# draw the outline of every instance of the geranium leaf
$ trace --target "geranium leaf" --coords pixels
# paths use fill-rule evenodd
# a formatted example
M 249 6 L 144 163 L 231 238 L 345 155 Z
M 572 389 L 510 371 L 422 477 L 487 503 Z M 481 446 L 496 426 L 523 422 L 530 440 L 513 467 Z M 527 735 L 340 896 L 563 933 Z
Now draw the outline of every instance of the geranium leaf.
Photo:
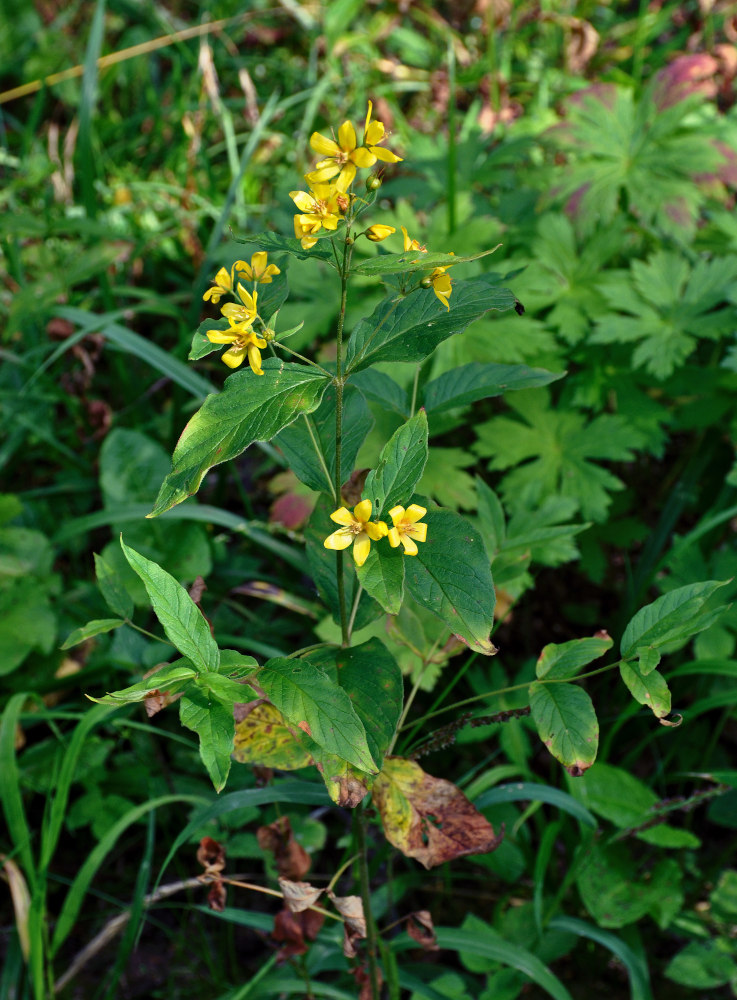
M 309 413 L 316 409 L 329 382 L 328 377 L 312 367 L 282 362 L 271 357 L 263 362 L 263 376 L 257 376 L 249 368 L 227 378 L 222 393 L 208 396 L 200 410 L 192 417 L 182 433 L 172 458 L 172 470 L 164 480 L 150 517 L 157 516 L 197 491 L 205 474 L 211 467 L 238 456 L 255 441 L 268 441 L 303 413 Z

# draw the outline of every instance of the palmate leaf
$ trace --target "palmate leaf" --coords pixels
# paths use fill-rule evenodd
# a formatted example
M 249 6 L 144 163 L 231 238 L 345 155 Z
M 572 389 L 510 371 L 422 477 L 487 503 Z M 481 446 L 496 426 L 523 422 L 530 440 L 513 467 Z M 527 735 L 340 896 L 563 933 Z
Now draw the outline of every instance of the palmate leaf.
M 623 489 L 623 484 L 617 476 L 591 460 L 629 461 L 634 457 L 633 447 L 639 446 L 640 436 L 630 423 L 620 417 L 604 414 L 590 421 L 581 413 L 551 409 L 547 392 L 543 389 L 518 392 L 509 397 L 509 403 L 525 423 L 505 417 L 495 417 L 476 428 L 479 440 L 473 449 L 482 456 L 491 456 L 490 469 L 504 469 L 517 465 L 503 480 L 503 493 L 510 506 L 532 506 L 551 494 L 558 494 L 578 501 L 584 517 L 603 521 L 610 501 L 609 492 Z
M 330 379 L 317 369 L 270 358 L 263 362 L 263 376 L 257 376 L 249 368 L 227 378 L 222 393 L 208 396 L 200 410 L 190 419 L 179 440 L 172 459 L 172 470 L 164 481 L 150 516 L 157 516 L 197 491 L 206 472 L 213 466 L 238 456 L 255 441 L 268 441 L 303 413 L 309 413 L 317 409 Z
M 428 357 L 442 341 L 455 334 L 462 333 L 469 324 L 493 310 L 503 312 L 515 309 L 516 299 L 511 291 L 497 284 L 492 276 L 485 275 L 471 280 L 454 282 L 449 311 L 444 308 L 431 289 L 420 288 L 404 298 L 391 297 L 382 301 L 370 317 L 361 320 L 352 333 L 346 355 L 346 374 L 362 370 L 380 361 L 418 362 Z

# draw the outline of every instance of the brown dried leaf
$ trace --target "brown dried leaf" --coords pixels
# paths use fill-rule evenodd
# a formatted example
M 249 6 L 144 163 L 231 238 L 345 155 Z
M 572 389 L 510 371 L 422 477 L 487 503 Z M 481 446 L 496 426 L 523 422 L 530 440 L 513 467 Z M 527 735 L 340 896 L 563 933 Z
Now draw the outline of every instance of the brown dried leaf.
M 574 17 L 566 18 L 565 25 L 568 30 L 566 44 L 566 59 L 569 72 L 576 74 L 582 74 L 591 59 L 595 54 L 599 45 L 599 35 L 595 28 L 588 21 Z
M 306 941 L 311 941 L 315 939 L 324 921 L 324 915 L 313 910 L 309 910 L 296 914 L 285 908 L 276 914 L 272 936 L 275 941 L 284 943 L 278 954 L 278 961 L 282 962 L 293 956 L 304 954 L 307 950 Z
M 427 774 L 413 761 L 400 758 L 387 757 L 373 787 L 373 801 L 379 811 L 387 839 L 407 856 L 415 858 L 427 868 L 470 854 L 488 853 L 498 846 L 502 838 L 495 835 L 493 828 L 455 785 L 443 779 L 437 779 Z
M 344 921 L 344 937 L 343 952 L 346 958 L 354 958 L 357 954 L 357 942 L 366 937 L 366 922 L 361 898 L 354 895 L 340 898 L 330 891 L 329 896 Z
M 411 937 L 427 951 L 435 951 L 439 950 L 433 923 L 431 915 L 429 911 L 424 910 L 417 911 L 408 915 L 406 929 L 409 936 Z
M 279 876 L 278 882 L 284 897 L 287 908 L 294 913 L 298 913 L 308 909 L 314 905 L 325 890 L 312 886 L 309 882 L 292 881 Z
M 222 844 L 207 835 L 201 839 L 197 852 L 197 862 L 202 865 L 205 870 L 205 874 L 210 875 L 218 874 L 224 870 L 225 866 L 225 850 Z
M 308 872 L 311 865 L 311 860 L 309 855 L 296 840 L 292 832 L 289 817 L 284 815 L 273 823 L 259 828 L 257 832 L 257 838 L 259 845 L 263 850 L 273 852 L 278 872 L 282 878 L 297 882 Z
M 227 894 L 226 888 L 222 880 L 218 879 L 212 883 L 207 899 L 208 905 L 210 909 L 217 912 L 221 912 L 225 909 Z
M 360 502 L 367 476 L 370 470 L 369 468 L 361 468 L 353 471 L 348 479 L 341 487 L 341 497 L 345 502 L 347 506 L 352 508 Z

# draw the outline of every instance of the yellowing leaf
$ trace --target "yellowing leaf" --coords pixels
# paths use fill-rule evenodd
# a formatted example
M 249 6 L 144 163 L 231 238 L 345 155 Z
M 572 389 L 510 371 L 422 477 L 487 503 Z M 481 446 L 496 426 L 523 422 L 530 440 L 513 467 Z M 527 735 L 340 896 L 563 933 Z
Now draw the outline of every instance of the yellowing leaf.
M 428 869 L 449 860 L 471 854 L 482 854 L 494 850 L 501 841 L 501 836 L 496 836 L 492 826 L 474 807 L 458 788 L 450 782 L 427 775 L 415 762 L 400 758 L 386 758 L 382 772 L 376 778 L 373 790 L 373 800 L 380 814 L 387 839 L 407 856 L 415 858 Z
M 238 762 L 252 764 L 284 770 L 294 770 L 308 765 L 312 762 L 310 755 L 301 745 L 286 724 L 280 712 L 271 704 L 259 700 L 237 707 L 233 760 Z

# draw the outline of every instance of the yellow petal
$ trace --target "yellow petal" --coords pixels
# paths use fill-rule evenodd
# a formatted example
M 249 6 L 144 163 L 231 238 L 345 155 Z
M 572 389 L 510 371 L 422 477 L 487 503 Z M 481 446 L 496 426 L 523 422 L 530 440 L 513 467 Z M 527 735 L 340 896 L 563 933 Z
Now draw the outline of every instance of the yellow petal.
M 372 110 L 373 105 L 371 100 L 368 100 L 367 114 L 366 116 L 364 130 L 364 143 L 365 141 L 365 135 L 369 128 L 370 122 L 371 122 Z
M 417 504 L 411 504 L 406 510 L 404 516 L 404 520 L 408 522 L 413 523 L 420 520 L 427 513 L 427 509 Z
M 233 347 L 221 356 L 222 361 L 231 368 L 236 368 L 242 363 L 245 357 L 246 353 L 245 347 Z
M 334 157 L 341 154 L 341 150 L 335 141 L 322 135 L 315 131 L 311 136 L 310 141 L 310 145 L 314 151 L 321 155 Z
M 329 515 L 330 517 L 336 523 L 346 526 L 352 526 L 356 520 L 349 510 L 345 507 L 341 507 Z
M 301 240 L 301 244 L 302 248 L 306 250 L 312 248 L 318 241 L 316 237 L 304 236 Z
M 416 555 L 418 551 L 416 544 L 412 540 L 406 533 L 401 536 L 401 541 L 407 555 Z
M 354 508 L 354 516 L 356 520 L 363 523 L 368 522 L 372 512 L 372 501 L 369 499 L 364 499 L 357 504 Z
M 427 535 L 427 523 L 419 523 L 411 525 L 407 528 L 405 534 L 408 536 L 421 542 L 425 542 Z
M 405 226 L 400 227 L 403 234 L 404 240 L 404 251 L 407 252 L 411 249 L 412 243 Z
M 215 304 L 219 303 L 223 293 L 222 289 L 216 286 L 210 288 L 204 293 L 203 298 L 204 301 L 211 301 Z
M 231 274 L 227 269 L 223 267 L 218 272 L 215 277 L 215 283 L 225 290 L 230 290 L 232 286 Z
M 251 260 L 251 268 L 253 276 L 251 280 L 259 280 L 259 278 L 266 268 L 268 259 L 268 253 L 264 251 L 258 251 L 253 254 Z
M 248 345 L 247 352 L 250 367 L 255 374 L 260 376 L 264 374 L 264 373 L 261 367 L 261 354 L 259 348 L 252 343 Z
M 389 511 L 389 515 L 392 519 L 395 526 L 403 520 L 405 509 L 402 505 L 397 505 Z
M 366 532 L 362 532 L 356 536 L 353 548 L 353 556 L 357 566 L 362 566 L 368 557 L 370 550 L 370 538 Z
M 354 537 L 353 533 L 348 528 L 341 528 L 334 532 L 324 540 L 324 547 L 333 550 L 342 550 L 349 547 Z
M 312 185 L 325 182 L 329 180 L 339 173 L 340 169 L 338 165 L 333 161 L 328 161 L 325 166 L 318 165 L 317 169 L 305 175 L 305 179 Z
M 372 541 L 377 541 L 386 536 L 388 530 L 386 524 L 381 521 L 376 522 L 367 522 L 365 525 L 365 530 Z
M 364 137 L 364 145 L 373 145 L 381 142 L 385 134 L 385 128 L 382 122 L 378 121 L 374 121 L 369 123 L 366 129 Z
M 370 226 L 366 231 L 366 235 L 369 240 L 373 242 L 378 242 L 382 241 L 395 232 L 394 227 L 381 224 Z
M 388 529 L 388 539 L 391 547 L 395 548 L 399 546 L 401 539 L 399 531 L 396 527 L 391 527 L 393 528 Z
M 374 165 L 377 159 L 374 153 L 364 147 L 360 147 L 351 154 L 351 160 L 357 166 L 363 168 L 368 168 Z
M 289 195 L 301 211 L 306 213 L 312 211 L 314 206 L 314 197 L 308 193 L 303 191 L 292 191 Z
M 207 338 L 212 343 L 224 344 L 233 342 L 238 339 L 238 335 L 231 332 L 212 330 L 207 332 Z
M 402 158 L 388 150 L 377 146 L 370 146 L 371 151 L 378 160 L 389 163 L 401 162 Z
M 342 151 L 349 152 L 353 151 L 356 147 L 356 133 L 353 125 L 350 121 L 346 121 L 339 127 L 338 137 L 338 141 Z
M 347 192 L 355 177 L 356 173 L 356 167 L 351 163 L 347 163 L 340 172 L 336 182 L 336 184 L 340 191 Z

